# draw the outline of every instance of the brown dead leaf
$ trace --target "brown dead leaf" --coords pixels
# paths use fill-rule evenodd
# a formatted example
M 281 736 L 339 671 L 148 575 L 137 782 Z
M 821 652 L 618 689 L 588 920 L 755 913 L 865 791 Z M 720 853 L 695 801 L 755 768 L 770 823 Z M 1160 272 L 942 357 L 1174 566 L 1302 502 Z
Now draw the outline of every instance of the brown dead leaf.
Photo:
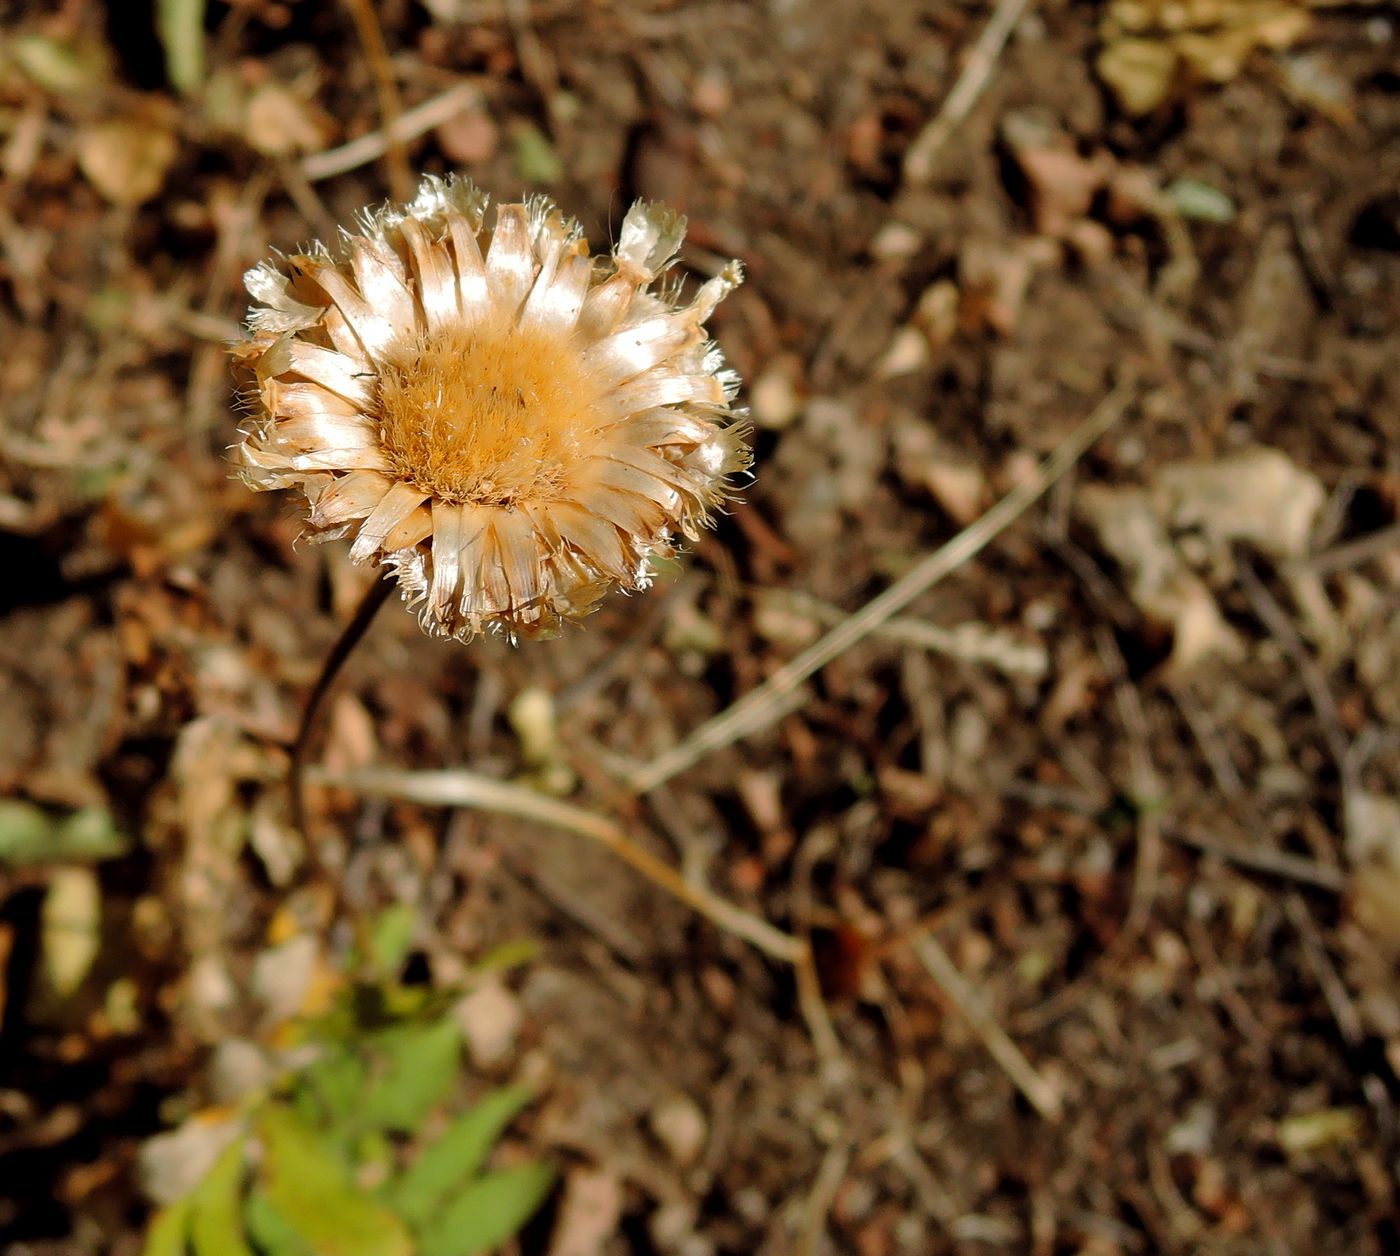
M 1088 486 L 1081 491 L 1079 503 L 1104 548 L 1130 576 L 1129 595 L 1143 612 L 1173 626 L 1173 665 L 1182 669 L 1207 656 L 1239 657 L 1241 641 L 1225 622 L 1207 585 L 1186 560 L 1178 543 L 1187 533 L 1203 542 L 1206 566 L 1229 571 L 1231 544 L 1244 543 L 1279 561 L 1304 554 L 1326 494 L 1319 479 L 1276 450 L 1257 446 L 1212 462 L 1184 462 L 1162 466 L 1148 488 Z
M 1314 474 L 1297 466 L 1279 450 L 1260 446 L 1208 463 L 1187 462 L 1164 466 L 1153 480 L 1159 514 L 1174 530 L 1197 529 L 1218 547 L 1242 541 L 1271 557 L 1280 559 L 1297 558 L 1306 552 L 1313 527 L 1325 501 L 1324 486 Z
M 1080 491 L 1078 503 L 1102 545 L 1128 576 L 1128 595 L 1141 611 L 1152 619 L 1170 626 L 1173 632 L 1172 667 L 1186 671 L 1207 657 L 1238 658 L 1244 653 L 1241 641 L 1223 618 L 1206 584 L 1186 566 L 1173 544 L 1151 494 L 1142 488 L 1087 485 Z
M 134 207 L 152 199 L 161 189 L 178 150 L 176 137 L 167 124 L 153 116 L 97 122 L 81 128 L 77 140 L 77 162 L 82 173 L 105 199 L 116 205 Z
M 243 120 L 243 136 L 253 149 L 267 156 L 284 157 L 299 153 L 318 152 L 324 149 L 335 133 L 335 123 L 319 106 L 292 88 L 275 80 L 267 80 L 255 87 L 247 99 Z
M 1180 90 L 1194 83 L 1225 83 L 1237 77 L 1251 53 L 1259 49 L 1282 50 L 1292 46 L 1311 26 L 1312 17 L 1305 5 L 1291 0 L 1113 0 L 1099 28 L 1104 45 L 1097 58 L 1095 67 L 1126 113 L 1137 117 L 1151 112 Z
M 500 134 L 498 126 L 486 111 L 478 107 L 470 107 L 436 128 L 435 137 L 445 156 L 457 163 L 468 167 L 491 160 L 499 150 Z
M 606 1172 L 580 1168 L 570 1171 L 566 1179 L 562 1202 L 549 1249 L 549 1256 L 589 1256 L 604 1249 L 606 1242 L 616 1235 L 621 1219 L 624 1201 L 623 1184 L 614 1176 Z
M 1034 111 L 1026 110 L 1009 115 L 1002 124 L 1003 138 L 1028 186 L 1035 229 L 1038 234 L 1057 239 L 1065 238 L 1073 224 L 1088 214 L 1096 194 L 1104 185 L 1110 169 L 1103 160 L 1080 155 L 1069 135 Z

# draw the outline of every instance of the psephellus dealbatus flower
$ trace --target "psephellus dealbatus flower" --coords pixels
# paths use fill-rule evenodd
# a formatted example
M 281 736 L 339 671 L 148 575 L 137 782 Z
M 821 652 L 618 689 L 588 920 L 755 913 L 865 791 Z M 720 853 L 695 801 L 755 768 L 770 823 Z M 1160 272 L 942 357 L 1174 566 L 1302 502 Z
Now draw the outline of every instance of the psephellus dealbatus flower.
M 733 404 L 739 381 L 703 328 L 716 306 L 742 279 L 733 261 L 683 304 L 678 280 L 662 279 L 682 242 L 686 220 L 663 206 L 638 203 L 625 216 L 612 254 L 595 260 L 577 225 L 544 196 L 488 209 L 486 197 L 464 178 L 427 176 L 412 203 L 367 211 L 336 241 L 249 270 L 248 336 L 233 352 L 256 373 L 255 413 L 233 455 L 241 478 L 254 489 L 299 488 L 309 503 L 306 532 L 316 541 L 347 537 L 355 563 L 388 566 L 427 633 L 466 641 L 487 629 L 515 639 L 545 637 L 594 610 L 607 590 L 646 588 L 654 558 L 672 555 L 677 538 L 696 539 L 748 465 L 747 422 Z

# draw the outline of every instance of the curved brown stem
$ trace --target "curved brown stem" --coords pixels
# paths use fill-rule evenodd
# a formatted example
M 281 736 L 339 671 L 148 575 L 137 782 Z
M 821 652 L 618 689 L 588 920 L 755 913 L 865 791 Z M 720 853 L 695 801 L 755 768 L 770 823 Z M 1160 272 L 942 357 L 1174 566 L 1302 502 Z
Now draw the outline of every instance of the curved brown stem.
M 327 653 L 316 681 L 307 698 L 296 738 L 292 746 L 289 776 L 293 822 L 303 841 L 310 845 L 307 827 L 303 781 L 306 758 L 328 695 L 344 665 L 372 623 L 378 612 L 396 589 L 394 580 L 381 578 L 375 581 L 364 594 L 353 615 Z

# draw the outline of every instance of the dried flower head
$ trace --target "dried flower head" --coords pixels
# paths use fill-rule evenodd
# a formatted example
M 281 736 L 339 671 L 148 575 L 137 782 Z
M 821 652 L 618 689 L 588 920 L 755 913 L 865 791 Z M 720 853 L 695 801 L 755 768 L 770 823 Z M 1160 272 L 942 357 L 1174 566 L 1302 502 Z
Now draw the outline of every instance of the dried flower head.
M 544 198 L 499 206 L 488 231 L 485 196 L 463 179 L 427 177 L 412 204 L 362 214 L 356 233 L 343 233 L 338 256 L 323 247 L 248 272 L 250 336 L 234 353 L 257 372 L 259 413 L 234 454 L 241 476 L 254 489 L 300 487 L 310 503 L 308 530 L 318 540 L 353 535 L 352 560 L 391 566 L 428 632 L 468 640 L 484 629 L 537 639 L 590 612 L 606 589 L 646 587 L 652 557 L 670 555 L 676 533 L 693 540 L 748 462 L 744 425 L 730 406 L 739 383 L 703 330 L 704 321 L 742 276 L 734 262 L 682 306 L 675 285 L 652 290 L 683 239 L 684 219 L 663 207 L 637 203 L 626 216 L 611 259 L 595 263 L 577 227 Z

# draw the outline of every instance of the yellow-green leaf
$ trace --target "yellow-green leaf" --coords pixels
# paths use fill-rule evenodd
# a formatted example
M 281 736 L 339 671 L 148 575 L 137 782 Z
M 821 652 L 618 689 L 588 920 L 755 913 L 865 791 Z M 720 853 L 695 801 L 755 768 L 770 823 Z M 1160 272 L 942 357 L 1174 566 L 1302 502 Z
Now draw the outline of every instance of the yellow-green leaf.
M 204 75 L 204 0 L 156 0 L 156 30 L 164 51 L 167 73 L 171 83 L 183 94 L 193 93 L 200 85 Z
M 186 1199 L 159 1209 L 153 1216 L 148 1224 L 142 1256 L 185 1256 L 190 1219 L 190 1201 Z
M 191 1196 L 190 1241 L 196 1256 L 253 1256 L 246 1241 L 241 1217 L 242 1205 L 241 1194 L 244 1166 L 244 1144 L 241 1138 L 233 1141 L 220 1155 L 213 1167 Z
M 272 1207 L 319 1256 L 410 1256 L 413 1244 L 401 1221 L 381 1205 L 353 1187 L 348 1170 L 316 1131 L 303 1123 L 289 1108 L 271 1103 L 260 1114 L 258 1125 L 263 1142 L 262 1186 Z

